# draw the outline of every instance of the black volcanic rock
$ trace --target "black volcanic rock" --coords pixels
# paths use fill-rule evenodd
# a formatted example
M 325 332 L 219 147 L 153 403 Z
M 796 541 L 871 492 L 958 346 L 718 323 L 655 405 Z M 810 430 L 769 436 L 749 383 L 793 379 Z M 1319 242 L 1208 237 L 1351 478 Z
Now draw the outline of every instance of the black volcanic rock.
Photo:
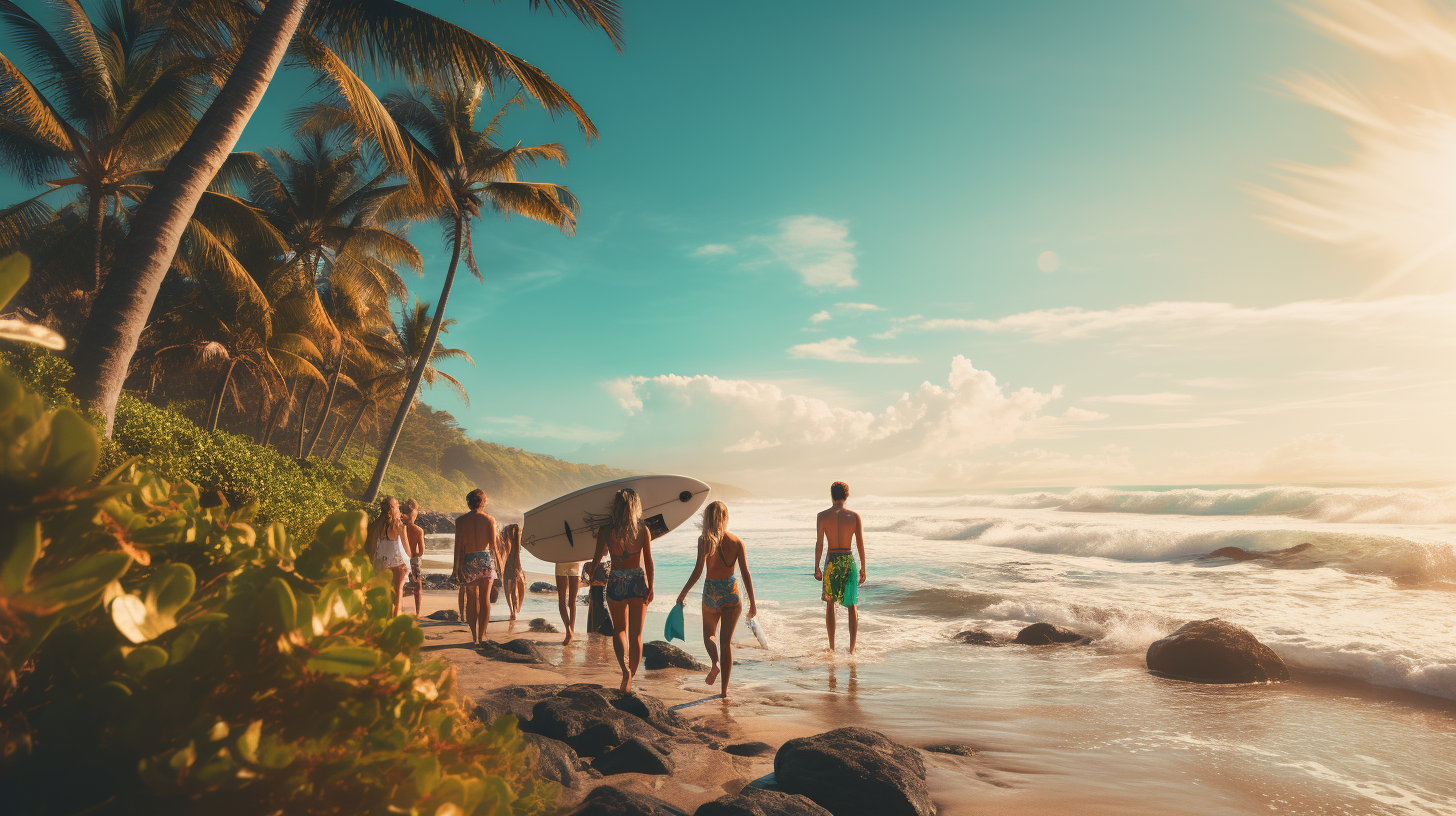
M 1245 683 L 1283 681 L 1290 679 L 1288 669 L 1280 657 L 1271 649 L 1257 640 L 1250 631 L 1217 618 L 1187 623 L 1170 635 L 1151 644 L 1146 655 L 1147 667 L 1153 672 L 1177 679 L 1208 683 Z
M 674 668 L 704 671 L 708 668 L 697 661 L 690 655 L 683 650 L 664 641 L 653 641 L 644 645 L 642 660 L 646 669 L 652 670 L 668 668 Z
M 804 795 L 836 816 L 934 816 L 936 809 L 928 793 L 924 761 L 916 749 L 893 742 L 879 732 L 859 727 L 848 727 L 786 742 L 775 755 L 774 769 L 777 785 L 784 792 Z
M 750 786 L 742 789 L 739 793 L 723 797 L 703 804 L 695 811 L 694 816 L 833 816 L 831 813 L 805 796 L 761 789 Z
M 1091 638 L 1048 623 L 1036 623 L 1022 629 L 1015 638 L 1013 642 L 1017 644 L 1038 646 L 1045 645 L 1072 644 L 1083 645 L 1091 642 Z

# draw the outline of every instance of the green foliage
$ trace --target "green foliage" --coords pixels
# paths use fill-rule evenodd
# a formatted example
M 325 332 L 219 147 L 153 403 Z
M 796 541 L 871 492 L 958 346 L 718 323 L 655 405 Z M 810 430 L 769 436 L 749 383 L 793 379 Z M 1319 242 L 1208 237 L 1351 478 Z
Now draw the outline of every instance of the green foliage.
M 123 396 L 117 406 L 112 438 L 116 450 L 109 453 L 108 466 L 115 466 L 123 457 L 140 456 L 166 478 L 189 481 L 205 492 L 220 491 L 234 507 L 255 504 L 260 520 L 282 522 L 295 532 L 310 529 L 328 514 L 340 508 L 358 506 L 350 497 L 352 477 L 345 468 L 313 460 L 305 466 L 269 447 L 257 445 L 246 437 L 221 431 L 207 432 L 177 410 L 159 408 L 129 396 Z
M 74 369 L 66 359 L 38 345 L 26 344 L 0 349 L 0 361 L 17 375 L 28 390 L 39 395 L 48 407 L 77 407 L 77 401 L 67 388 L 74 375 Z
M 0 797 L 8 814 L 269 813 L 543 814 L 550 810 L 555 786 L 531 779 L 528 747 L 509 716 L 486 728 L 471 720 L 456 693 L 453 669 L 441 661 L 421 661 L 422 632 L 409 616 L 391 616 L 390 590 L 360 551 L 368 519 L 361 511 L 336 511 L 323 520 L 307 545 L 279 524 L 255 525 L 251 508 L 205 507 L 200 490 L 131 461 L 88 485 L 101 452 L 93 429 L 71 409 L 48 410 L 10 375 L 0 370 L 0 691 Z M 165 411 L 146 418 L 166 422 Z

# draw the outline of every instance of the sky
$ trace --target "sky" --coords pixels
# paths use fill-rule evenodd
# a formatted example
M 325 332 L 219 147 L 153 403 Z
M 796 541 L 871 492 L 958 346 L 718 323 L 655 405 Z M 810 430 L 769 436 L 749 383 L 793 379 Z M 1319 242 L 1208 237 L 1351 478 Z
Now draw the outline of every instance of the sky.
M 534 170 L 529 178 L 566 183 L 583 204 L 575 236 L 523 219 L 484 218 L 474 233 L 484 285 L 462 276 L 450 299 L 448 345 L 469 350 L 477 365 L 445 365 L 470 391 L 468 406 L 441 389 L 423 395 L 477 437 L 579 461 L 698 476 L 768 495 L 818 495 L 833 478 L 875 494 L 1075 485 L 1446 482 L 1456 478 L 1456 371 L 1451 330 L 1456 313 L 1456 6 L 1414 0 L 1025 2 L 680 2 L 628 2 L 621 53 L 602 34 L 515 2 L 429 5 L 545 70 L 583 104 L 602 134 L 589 143 L 572 122 L 529 107 L 506 120 L 504 140 L 566 145 L 569 166 Z M 309 76 L 291 71 L 277 79 L 239 147 L 254 150 L 288 143 L 282 116 L 308 94 Z M 411 230 L 427 261 L 411 289 L 433 302 L 450 256 L 433 225 Z

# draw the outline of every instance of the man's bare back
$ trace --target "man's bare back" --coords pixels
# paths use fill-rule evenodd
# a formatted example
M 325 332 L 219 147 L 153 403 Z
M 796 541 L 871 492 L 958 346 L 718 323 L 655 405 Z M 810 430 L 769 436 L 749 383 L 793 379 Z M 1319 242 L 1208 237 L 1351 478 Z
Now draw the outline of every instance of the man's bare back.
M 830 650 L 834 649 L 835 631 L 835 603 L 846 606 L 849 619 L 850 653 L 854 653 L 857 636 L 857 623 L 858 585 L 863 584 L 866 578 L 865 551 L 862 520 L 859 514 L 844 507 L 849 495 L 848 485 L 835 481 L 830 490 L 833 505 L 818 514 L 816 526 L 815 561 L 814 580 L 822 582 L 822 598 L 826 604 L 826 624 Z M 856 565 L 853 549 L 857 544 L 858 564 Z
M 461 516 L 456 520 L 455 544 L 458 554 L 490 550 L 494 548 L 496 540 L 496 520 L 488 514 L 477 510 Z
M 829 552 L 849 551 L 852 547 L 854 537 L 858 534 L 862 542 L 862 522 L 859 514 L 840 505 L 836 505 L 819 513 L 817 525 L 820 538 L 826 543 Z

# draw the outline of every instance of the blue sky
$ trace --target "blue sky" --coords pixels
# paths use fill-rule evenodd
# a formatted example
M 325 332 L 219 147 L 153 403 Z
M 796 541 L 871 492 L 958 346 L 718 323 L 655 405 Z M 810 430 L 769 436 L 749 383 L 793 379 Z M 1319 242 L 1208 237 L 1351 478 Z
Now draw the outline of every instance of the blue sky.
M 565 143 L 572 163 L 532 176 L 567 183 L 583 203 L 575 237 L 523 220 L 486 219 L 475 232 L 485 286 L 464 277 L 451 297 L 449 344 L 470 350 L 478 367 L 452 367 L 471 392 L 468 408 L 441 391 L 424 395 L 480 437 L 568 458 L 731 481 L 765 493 L 817 492 L 826 476 L 851 476 L 872 492 L 966 489 L 977 486 L 1298 481 L 1349 482 L 1450 479 L 1451 427 L 1450 258 L 1419 251 L 1456 207 L 1443 199 L 1417 209 L 1411 190 L 1456 151 L 1440 129 L 1450 111 L 1427 59 L 1349 41 L 1286 3 L 1240 0 L 1157 2 L 628 3 L 624 52 L 572 21 L 526 13 L 524 3 L 439 4 L 435 10 L 544 68 L 585 106 L 603 135 L 589 146 L 573 124 L 530 109 L 512 115 L 506 138 Z M 1380 124 L 1321 109 L 1316 94 L 1284 85 L 1301 72 L 1340 80 L 1384 112 L 1385 124 L 1436 121 L 1438 136 L 1415 145 L 1380 144 Z M 307 92 L 305 75 L 276 82 L 241 147 L 282 145 L 281 116 Z M 434 301 L 448 256 L 432 226 L 412 231 L 427 260 L 419 295 Z M 1390 7 L 1427 27 L 1445 25 L 1439 6 L 1401 0 Z M 1331 0 L 1308 7 L 1369 32 L 1355 3 Z M 1279 178 L 1281 161 L 1327 169 L 1322 182 L 1306 187 Z M 1416 255 L 1415 273 L 1373 292 L 1382 276 Z M 1423 215 L 1385 206 L 1366 217 L 1386 195 Z M 1392 27 L 1386 45 L 1416 36 Z

